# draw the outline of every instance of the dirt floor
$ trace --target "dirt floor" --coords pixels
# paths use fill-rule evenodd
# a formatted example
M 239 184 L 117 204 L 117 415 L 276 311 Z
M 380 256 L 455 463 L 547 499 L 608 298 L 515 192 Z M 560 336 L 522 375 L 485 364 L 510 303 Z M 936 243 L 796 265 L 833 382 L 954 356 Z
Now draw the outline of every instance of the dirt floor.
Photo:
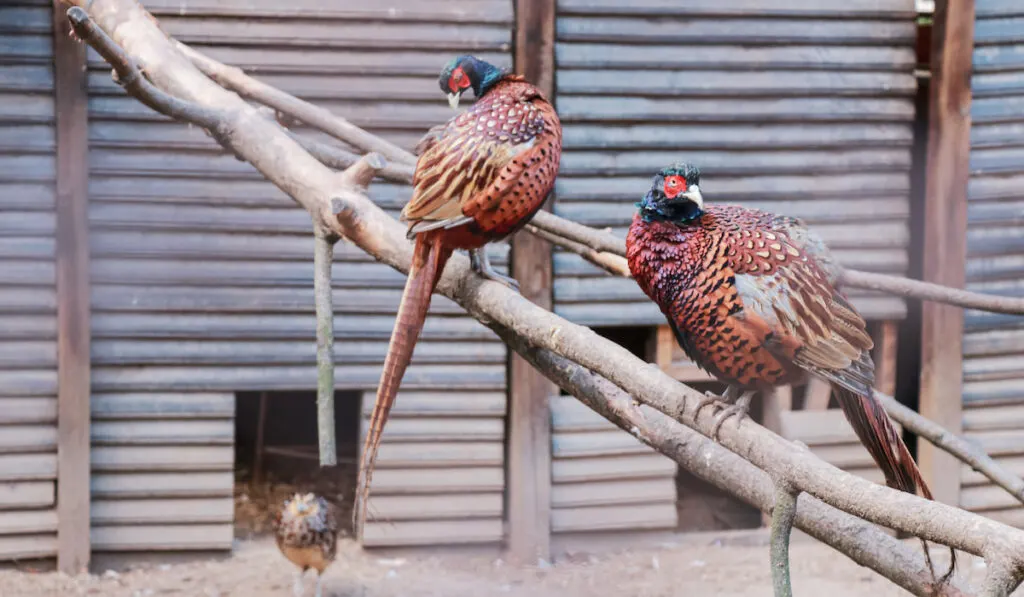
M 595 554 L 575 552 L 550 566 L 514 567 L 493 555 L 459 553 L 388 556 L 364 552 L 348 539 L 342 544 L 338 561 L 325 573 L 323 597 L 555 597 L 768 596 L 772 595 L 765 534 L 746 533 L 740 542 L 728 534 L 688 535 L 653 546 L 619 552 L 611 551 Z M 143 564 L 122 571 L 72 577 L 54 573 L 0 570 L 0 594 L 4 597 L 145 597 L 168 596 L 209 597 L 290 597 L 294 569 L 285 561 L 268 538 L 239 541 L 231 558 L 171 564 Z M 866 569 L 861 568 L 828 548 L 805 538 L 794 537 L 792 549 L 794 594 L 808 596 L 849 597 L 859 596 L 882 597 L 908 595 Z M 965 556 L 959 569 L 977 581 L 983 572 L 983 564 Z M 313 575 L 307 577 L 306 595 L 313 596 Z

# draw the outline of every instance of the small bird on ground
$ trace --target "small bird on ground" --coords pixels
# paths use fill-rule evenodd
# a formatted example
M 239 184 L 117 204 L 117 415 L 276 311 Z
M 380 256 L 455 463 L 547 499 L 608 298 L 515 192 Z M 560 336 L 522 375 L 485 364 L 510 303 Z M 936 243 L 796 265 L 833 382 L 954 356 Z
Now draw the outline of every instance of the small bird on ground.
M 485 244 L 506 238 L 524 226 L 542 206 L 554 184 L 560 162 L 562 130 L 554 109 L 538 88 L 526 82 L 522 76 L 509 73 L 470 55 L 456 57 L 441 72 L 438 84 L 455 110 L 463 93 L 471 89 L 478 100 L 468 110 L 431 129 L 417 146 L 418 160 L 414 174 L 412 198 L 402 211 L 402 219 L 409 222 L 408 237 L 415 239 L 413 259 L 388 350 L 362 454 L 359 502 L 354 512 L 357 535 L 365 518 L 370 484 L 381 435 L 426 316 L 433 291 L 451 254 L 457 249 L 468 249 L 474 270 L 482 276 L 518 289 L 517 282 L 495 272 L 488 261 Z
M 627 238 L 627 257 L 631 273 L 644 292 L 661 308 L 682 349 L 693 362 L 729 386 L 723 396 L 707 395 L 696 411 L 710 405 L 724 408 L 717 414 L 711 437 L 716 438 L 723 422 L 732 415 L 742 420 L 754 392 L 801 382 L 811 375 L 830 382 L 847 419 L 884 474 L 889 487 L 913 494 L 919 489 L 928 500 L 933 498 L 902 438 L 873 393 L 874 367 L 869 351 L 874 346 L 863 319 L 836 286 L 841 271 L 824 242 L 797 219 L 731 205 L 705 206 L 701 192 L 699 168 L 682 162 L 661 170 L 654 178 L 650 190 L 638 204 Z M 949 569 L 939 582 L 945 582 L 955 570 L 955 552 Z M 935 575 L 926 543 L 924 550 L 934 579 Z
M 309 569 L 315 569 L 317 573 L 315 597 L 322 597 L 322 577 L 324 570 L 335 560 L 337 549 L 338 523 L 334 507 L 323 498 L 310 493 L 304 494 L 296 493 L 291 499 L 286 500 L 274 519 L 275 543 L 287 559 L 299 567 L 294 583 L 293 592 L 296 597 L 303 595 L 303 575 Z

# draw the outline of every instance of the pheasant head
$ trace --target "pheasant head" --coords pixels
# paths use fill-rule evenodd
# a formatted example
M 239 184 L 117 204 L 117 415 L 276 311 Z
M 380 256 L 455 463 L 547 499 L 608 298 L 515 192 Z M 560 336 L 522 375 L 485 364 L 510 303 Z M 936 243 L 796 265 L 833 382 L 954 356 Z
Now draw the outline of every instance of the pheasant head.
M 296 493 L 293 497 L 285 502 L 284 509 L 290 517 L 296 519 L 316 516 L 321 510 L 323 500 L 314 494 L 310 493 L 304 494 Z
M 472 89 L 476 98 L 479 98 L 504 76 L 505 72 L 493 65 L 470 55 L 463 55 L 455 58 L 445 66 L 440 75 L 438 80 L 440 88 L 447 95 L 451 109 L 457 109 L 462 94 L 468 89 Z
M 698 166 L 686 163 L 676 163 L 661 170 L 652 180 L 652 186 L 641 202 L 636 204 L 644 221 L 669 221 L 683 223 L 699 218 L 704 212 L 703 200 L 699 185 L 701 175 Z

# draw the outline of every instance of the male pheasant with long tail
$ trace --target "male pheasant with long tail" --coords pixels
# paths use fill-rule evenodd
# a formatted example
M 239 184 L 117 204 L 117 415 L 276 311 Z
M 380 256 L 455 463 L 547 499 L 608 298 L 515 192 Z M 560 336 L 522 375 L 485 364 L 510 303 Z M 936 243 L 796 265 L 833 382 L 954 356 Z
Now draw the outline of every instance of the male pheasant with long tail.
M 709 396 L 700 405 L 732 403 L 717 415 L 712 437 L 729 416 L 743 417 L 755 391 L 800 382 L 810 374 L 831 383 L 842 409 L 859 438 L 883 472 L 889 487 L 933 498 L 898 431 L 873 393 L 874 367 L 869 352 L 873 344 L 863 319 L 836 286 L 840 270 L 823 241 L 796 219 L 737 206 L 705 206 L 700 192 L 700 171 L 690 164 L 675 164 L 658 173 L 634 217 L 627 238 L 627 257 L 632 275 L 647 295 L 660 306 L 685 354 L 699 366 L 729 385 L 724 397 Z M 955 552 L 948 573 L 939 581 L 944 583 L 955 570 Z M 925 554 L 934 579 L 934 571 L 926 543 Z
M 403 219 L 409 222 L 408 236 L 415 239 L 413 259 L 387 354 L 362 455 L 360 505 L 355 511 L 357 530 L 365 518 L 372 473 L 383 430 L 416 341 L 423 326 L 433 290 L 453 250 L 468 249 L 474 269 L 481 275 L 518 289 L 516 282 L 495 272 L 487 259 L 485 244 L 502 239 L 517 231 L 539 210 L 554 185 L 561 153 L 561 126 L 554 109 L 541 92 L 518 75 L 506 73 L 488 63 L 471 56 L 461 56 L 448 63 L 438 79 L 454 110 L 465 90 L 472 89 L 477 101 L 465 112 L 430 130 L 416 148 L 419 155 L 413 181 L 413 196 L 402 212 Z

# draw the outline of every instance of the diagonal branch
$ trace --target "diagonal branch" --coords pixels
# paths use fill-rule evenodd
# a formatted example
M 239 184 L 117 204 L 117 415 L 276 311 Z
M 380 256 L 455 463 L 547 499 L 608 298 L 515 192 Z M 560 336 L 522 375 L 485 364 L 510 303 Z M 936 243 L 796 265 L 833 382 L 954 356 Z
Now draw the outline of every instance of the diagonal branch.
M 721 446 L 659 412 L 636 405 L 632 398 L 607 380 L 551 351 L 532 347 L 507 329 L 492 325 L 492 329 L 511 347 L 563 389 L 619 427 L 670 458 L 698 477 L 730 493 L 766 513 L 775 507 L 775 489 L 767 474 Z M 805 495 L 799 502 L 794 521 L 795 526 L 846 554 L 857 563 L 873 569 L 915 595 L 932 595 L 931 577 L 922 555 L 880 529 Z M 967 595 L 955 582 L 940 589 L 939 596 Z
M 152 65 L 148 77 L 165 91 L 212 108 L 227 110 L 221 143 L 246 160 L 309 211 L 314 218 L 386 264 L 407 272 L 412 245 L 405 239 L 403 227 L 372 203 L 356 186 L 339 187 L 339 178 L 307 153 L 284 132 L 235 95 L 215 85 L 181 57 L 135 0 L 91 0 L 97 22 L 105 30 L 117 32 L 118 40 L 143 66 Z M 794 488 L 858 517 L 973 553 L 1002 558 L 1016 566 L 1024 562 L 1024 532 L 980 516 L 877 485 L 835 469 L 797 446 L 748 421 L 723 426 L 720 436 L 722 445 L 774 477 L 790 483 Z M 501 285 L 480 279 L 472 273 L 465 256 L 452 257 L 437 290 L 455 301 L 480 320 L 507 328 L 516 338 L 538 348 L 547 349 L 596 372 L 639 401 L 704 434 L 711 432 L 713 413 L 695 416 L 694 408 L 702 396 L 590 330 L 568 322 L 535 305 Z M 850 544 L 829 531 L 827 541 L 849 555 Z

